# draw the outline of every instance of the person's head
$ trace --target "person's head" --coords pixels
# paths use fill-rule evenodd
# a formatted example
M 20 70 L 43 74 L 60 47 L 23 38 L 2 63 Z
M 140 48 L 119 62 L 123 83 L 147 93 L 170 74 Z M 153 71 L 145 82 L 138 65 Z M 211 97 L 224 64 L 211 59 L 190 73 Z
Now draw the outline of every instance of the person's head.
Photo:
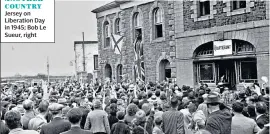
M 259 102 L 257 103 L 256 104 L 256 113 L 259 114 L 265 114 L 267 110 L 267 107 L 265 103 L 263 102 Z
M 132 103 L 128 105 L 127 110 L 127 115 L 132 116 L 134 116 L 139 109 L 138 106 Z
M 12 111 L 7 111 L 9 112 L 5 113 L 4 119 L 8 128 L 12 130 L 13 129 L 20 128 L 21 126 L 21 121 L 20 123 L 21 119 L 21 116 L 19 112 L 15 110 L 10 110 Z
M 158 115 L 157 119 L 156 117 L 154 121 L 156 126 L 161 126 L 162 124 L 162 117 L 159 117 Z
M 132 103 L 133 103 L 138 106 L 139 104 L 139 100 L 136 98 L 135 97 L 132 101 Z
M 217 94 L 219 93 L 213 92 L 211 93 L 207 96 L 206 102 L 208 109 L 208 110 L 210 113 L 214 110 L 219 110 L 219 108 L 221 101 L 220 96 Z
M 116 116 L 118 120 L 124 120 L 125 114 L 123 111 L 119 111 L 119 113 L 118 111 Z
M 53 104 L 50 104 L 48 108 L 50 112 L 53 116 L 58 116 L 56 115 L 61 116 L 62 116 L 62 109 L 64 106 L 60 104 L 56 103 L 51 103 Z
M 165 93 L 161 93 L 160 98 L 162 100 L 166 100 L 167 98 L 166 99 L 166 94 Z
M 79 108 L 74 108 L 70 109 L 67 113 L 67 118 L 71 124 L 79 124 L 82 118 L 83 114 L 82 110 Z
M 266 87 L 265 89 L 265 93 L 268 94 L 269 94 L 269 87 Z
M 190 113 L 194 113 L 197 109 L 197 105 L 193 102 L 190 101 L 187 106 L 188 109 Z
M 112 98 L 110 101 L 110 103 L 114 103 L 117 104 L 117 99 L 116 98 Z
M 111 105 L 110 103 L 110 113 L 114 115 L 117 113 L 117 104 L 116 103 L 112 103 Z
M 98 100 L 94 100 L 93 105 L 94 105 L 94 109 L 100 109 L 102 106 L 101 102 L 99 101 L 101 100 L 96 99 Z
M 178 104 L 178 99 L 175 97 L 174 96 L 171 100 L 171 107 L 173 108 L 177 108 Z
M 147 114 L 145 115 L 149 115 L 151 110 L 151 105 L 149 103 L 145 103 L 143 104 L 141 109 Z
M 23 108 L 27 111 L 34 109 L 33 108 L 33 101 L 29 100 L 25 100 L 23 103 Z
M 150 98 L 151 98 L 153 94 L 152 91 L 148 91 L 147 95 L 149 99 Z
M 234 102 L 232 106 L 233 112 L 239 113 L 242 113 L 244 106 L 244 104 L 240 102 L 235 102 L 235 104 Z
M 156 97 L 160 97 L 160 90 L 156 90 L 155 93 Z
M 48 111 L 49 103 L 47 101 L 43 100 L 44 101 L 41 101 L 39 105 L 38 110 L 40 113 L 46 113 Z

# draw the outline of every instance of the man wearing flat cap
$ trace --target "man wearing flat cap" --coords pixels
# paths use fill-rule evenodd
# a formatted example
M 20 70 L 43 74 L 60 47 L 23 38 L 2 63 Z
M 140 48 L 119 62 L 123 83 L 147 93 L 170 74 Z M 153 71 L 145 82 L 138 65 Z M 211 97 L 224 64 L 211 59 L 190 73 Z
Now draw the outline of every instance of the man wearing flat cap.
M 218 93 L 214 92 L 208 95 L 206 100 L 207 108 L 208 106 L 209 117 L 206 123 L 206 128 L 204 128 L 213 134 L 231 134 L 231 128 L 232 114 L 226 109 L 222 110 L 220 109 L 221 99 Z
M 63 105 L 62 105 L 58 103 L 52 103 L 48 108 L 50 113 L 51 113 L 53 118 L 51 122 L 42 126 L 41 129 L 41 130 L 40 134 L 58 134 L 62 132 L 68 131 L 71 127 L 70 121 L 69 123 L 67 120 L 62 119 L 62 111 Z

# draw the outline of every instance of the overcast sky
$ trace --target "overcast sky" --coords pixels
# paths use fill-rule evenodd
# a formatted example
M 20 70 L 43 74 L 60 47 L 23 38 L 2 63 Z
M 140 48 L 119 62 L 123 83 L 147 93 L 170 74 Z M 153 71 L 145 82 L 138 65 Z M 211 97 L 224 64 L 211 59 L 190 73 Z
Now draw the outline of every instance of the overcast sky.
M 18 73 L 22 75 L 35 75 L 38 73 L 47 73 L 46 64 L 47 60 L 47 56 L 49 56 L 50 70 L 50 75 L 72 75 L 75 71 L 75 66 L 70 66 L 69 62 L 75 59 L 74 48 L 74 41 L 82 40 L 82 32 L 86 33 L 85 34 L 85 40 L 96 41 L 97 39 L 97 32 L 96 15 L 90 11 L 111 1 L 88 1 L 86 0 L 82 1 L 72 0 L 66 1 L 60 0 L 56 0 L 55 4 L 55 43 L 1 43 L 1 76 L 12 76 Z

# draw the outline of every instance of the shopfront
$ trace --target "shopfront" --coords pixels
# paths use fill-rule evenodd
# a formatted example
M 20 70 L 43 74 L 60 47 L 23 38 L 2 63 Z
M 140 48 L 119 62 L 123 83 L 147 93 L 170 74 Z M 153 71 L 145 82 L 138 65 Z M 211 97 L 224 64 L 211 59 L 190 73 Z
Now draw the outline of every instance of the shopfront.
M 194 75 L 195 79 L 194 79 L 196 83 L 206 83 L 209 85 L 215 86 L 219 83 L 222 83 L 227 86 L 232 88 L 237 87 L 238 84 L 243 82 L 248 83 L 252 83 L 257 82 L 258 78 L 257 73 L 257 66 L 256 51 L 254 46 L 250 43 L 246 41 L 240 40 L 236 40 L 232 39 L 234 40 L 213 41 L 203 44 L 196 48 L 193 55 Z

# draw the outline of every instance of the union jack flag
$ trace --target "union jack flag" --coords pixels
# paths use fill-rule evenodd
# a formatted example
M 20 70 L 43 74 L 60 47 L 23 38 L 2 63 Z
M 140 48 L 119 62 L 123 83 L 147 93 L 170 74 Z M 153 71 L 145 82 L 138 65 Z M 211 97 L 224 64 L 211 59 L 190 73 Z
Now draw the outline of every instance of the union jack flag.
M 136 75 L 135 77 L 142 81 L 146 80 L 145 79 L 145 75 L 144 62 L 143 47 L 142 43 L 141 43 L 142 41 L 141 40 L 137 38 L 134 43 L 134 47 L 135 59 L 134 57 L 135 64 L 134 69 L 135 67 L 135 75 Z

